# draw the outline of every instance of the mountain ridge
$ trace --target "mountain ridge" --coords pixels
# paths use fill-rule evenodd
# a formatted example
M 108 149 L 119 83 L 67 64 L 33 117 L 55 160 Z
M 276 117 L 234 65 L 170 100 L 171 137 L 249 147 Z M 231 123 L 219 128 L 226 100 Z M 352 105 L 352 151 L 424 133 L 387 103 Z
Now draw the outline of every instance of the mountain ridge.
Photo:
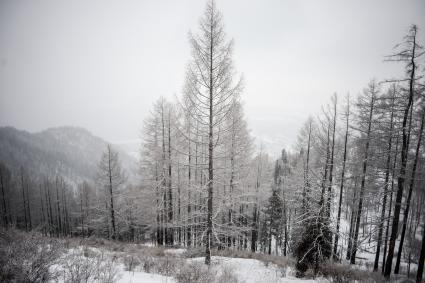
M 97 172 L 97 167 L 106 145 L 110 143 L 94 135 L 88 130 L 81 127 L 69 126 L 65 126 L 49 128 L 39 132 L 32 133 L 9 126 L 4 127 L 0 127 L 0 161 L 4 163 L 13 170 L 17 170 L 22 166 L 33 174 L 37 175 L 50 176 L 58 174 L 63 176 L 70 181 L 76 183 L 83 181 L 95 181 Z M 134 157 L 129 155 L 118 146 L 111 145 L 118 151 L 122 165 L 130 181 L 134 180 L 136 175 L 136 168 L 137 161 Z

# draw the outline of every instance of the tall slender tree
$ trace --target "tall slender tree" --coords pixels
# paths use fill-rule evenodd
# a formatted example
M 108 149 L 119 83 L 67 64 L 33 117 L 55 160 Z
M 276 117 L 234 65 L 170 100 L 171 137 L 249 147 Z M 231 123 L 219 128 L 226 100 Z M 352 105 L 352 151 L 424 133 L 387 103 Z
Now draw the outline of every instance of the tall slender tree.
M 405 62 L 406 64 L 406 78 L 408 85 L 406 101 L 403 112 L 402 129 L 402 142 L 400 164 L 400 169 L 397 184 L 398 188 L 396 194 L 394 213 L 386 263 L 384 274 L 385 278 L 389 278 L 392 270 L 392 261 L 399 227 L 399 218 L 406 176 L 407 156 L 409 146 L 408 131 L 408 122 L 409 114 L 413 107 L 413 102 L 416 85 L 416 81 L 417 77 L 416 72 L 418 58 L 423 55 L 422 47 L 417 42 L 417 26 L 413 25 L 406 36 L 400 51 L 393 55 L 389 56 L 389 60 Z
M 341 174 L 339 197 L 337 217 L 336 229 L 334 242 L 333 253 L 335 257 L 337 257 L 339 234 L 341 215 L 341 210 L 343 197 L 343 193 L 345 180 L 346 167 L 347 155 L 347 147 L 349 131 L 350 113 L 350 97 L 351 96 L 347 95 L 346 109 L 344 114 L 345 116 L 345 128 L 344 143 L 343 156 Z
M 350 261 L 351 265 L 355 263 L 356 254 L 358 246 L 358 238 L 360 225 L 360 221 L 362 213 L 365 187 L 366 183 L 366 177 L 368 162 L 372 128 L 373 120 L 372 122 L 374 111 L 376 98 L 378 93 L 378 87 L 376 81 L 371 81 L 368 87 L 365 91 L 365 97 L 369 100 L 366 102 L 367 106 L 366 110 L 368 113 L 365 127 L 366 129 L 364 135 L 365 140 L 364 153 L 362 164 L 361 187 L 360 185 L 359 200 L 356 215 L 353 243 L 353 247 L 351 251 Z
M 107 205 L 109 212 L 109 217 L 111 230 L 109 235 L 111 239 L 115 240 L 117 238 L 116 217 L 116 198 L 119 188 L 123 184 L 124 180 L 124 176 L 119 159 L 118 152 L 113 149 L 111 145 L 108 144 L 105 150 L 102 155 L 99 165 L 99 180 L 104 187 L 106 194 Z
M 193 119 L 199 123 L 202 132 L 207 138 L 208 179 L 206 184 L 207 190 L 207 223 L 205 237 L 204 239 L 206 248 L 205 253 L 205 263 L 210 265 L 211 257 L 211 248 L 214 240 L 213 231 L 213 204 L 214 182 L 214 173 L 215 149 L 224 131 L 224 123 L 229 115 L 241 89 L 240 81 L 234 83 L 234 70 L 232 60 L 233 41 L 226 41 L 226 38 L 221 14 L 217 9 L 215 1 L 211 0 L 208 3 L 203 17 L 200 22 L 200 35 L 190 34 L 189 38 L 192 51 L 192 58 L 189 64 L 187 74 L 190 88 L 189 95 L 189 100 L 191 101 L 190 114 Z

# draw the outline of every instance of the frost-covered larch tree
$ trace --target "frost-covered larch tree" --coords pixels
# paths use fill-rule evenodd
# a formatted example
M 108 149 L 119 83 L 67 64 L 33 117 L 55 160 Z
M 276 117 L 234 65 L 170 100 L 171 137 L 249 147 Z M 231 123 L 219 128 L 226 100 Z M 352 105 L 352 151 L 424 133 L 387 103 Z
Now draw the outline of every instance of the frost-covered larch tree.
M 208 2 L 203 18 L 200 21 L 198 34 L 194 34 L 190 33 L 189 37 L 192 53 L 192 57 L 188 66 L 187 74 L 190 87 L 190 94 L 191 110 L 189 114 L 199 125 L 201 134 L 207 137 L 208 151 L 207 150 L 208 176 L 205 186 L 207 190 L 207 225 L 204 241 L 205 239 L 206 252 L 205 263 L 210 265 L 211 255 L 211 247 L 214 241 L 213 228 L 213 208 L 214 180 L 215 172 L 214 162 L 218 160 L 215 155 L 217 147 L 221 140 L 225 130 L 225 120 L 231 115 L 233 106 L 241 90 L 241 80 L 235 81 L 235 73 L 232 60 L 233 40 L 227 41 L 221 14 L 216 7 L 216 3 L 213 0 Z

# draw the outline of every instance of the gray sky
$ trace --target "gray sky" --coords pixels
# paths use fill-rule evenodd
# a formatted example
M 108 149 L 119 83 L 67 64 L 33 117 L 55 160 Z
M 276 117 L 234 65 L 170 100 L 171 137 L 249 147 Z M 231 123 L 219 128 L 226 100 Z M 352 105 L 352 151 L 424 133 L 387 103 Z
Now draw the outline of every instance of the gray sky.
M 187 33 L 195 30 L 205 7 L 205 1 L 196 0 L 170 1 L 110 1 L 100 0 L 46 1 L 0 0 L 0 126 L 9 125 L 32 132 L 55 126 L 69 125 L 85 127 L 95 134 L 113 142 L 131 142 L 138 138 L 143 119 L 147 116 L 153 102 L 161 95 L 170 98 L 181 93 L 185 69 L 190 53 Z M 425 0 L 340 1 L 296 0 L 255 1 L 245 0 L 231 1 L 217 0 L 218 7 L 222 11 L 228 36 L 235 39 L 235 61 L 237 70 L 245 76 L 245 89 L 243 97 L 248 124 L 257 141 L 262 140 L 273 154 L 281 147 L 290 147 L 295 141 L 298 130 L 309 114 L 315 115 L 334 92 L 357 94 L 373 76 L 378 79 L 396 76 L 402 72 L 402 66 L 383 62 L 383 56 L 391 53 L 393 46 L 400 41 L 410 24 L 415 23 L 419 26 L 422 40 L 425 32 Z

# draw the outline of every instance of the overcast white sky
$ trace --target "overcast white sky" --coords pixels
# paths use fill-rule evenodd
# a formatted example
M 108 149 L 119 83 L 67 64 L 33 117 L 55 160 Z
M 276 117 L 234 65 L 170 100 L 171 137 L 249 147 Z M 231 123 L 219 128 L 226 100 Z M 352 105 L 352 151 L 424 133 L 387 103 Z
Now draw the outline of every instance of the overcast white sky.
M 56 126 L 69 125 L 85 127 L 93 133 L 113 142 L 124 142 L 138 139 L 143 120 L 147 115 L 153 102 L 160 96 L 172 97 L 181 93 L 185 69 L 190 53 L 187 34 L 190 30 L 195 31 L 206 2 L 198 0 L 168 1 L 109 1 L 103 0 L 41 1 L 0 0 L 0 126 L 8 125 L 33 132 Z M 246 85 L 243 99 L 249 126 L 258 142 L 262 140 L 272 153 L 283 147 L 290 147 L 295 141 L 298 130 L 309 114 L 315 114 L 334 92 L 358 94 L 372 76 L 379 79 L 397 76 L 402 70 L 402 66 L 382 62 L 384 55 L 391 53 L 392 47 L 401 40 L 410 24 L 415 23 L 419 26 L 422 40 L 425 32 L 425 0 L 304 1 L 296 0 L 255 1 L 245 0 L 231 1 L 217 0 L 218 7 L 222 11 L 228 36 L 235 39 L 235 60 L 237 70 L 244 75 Z

